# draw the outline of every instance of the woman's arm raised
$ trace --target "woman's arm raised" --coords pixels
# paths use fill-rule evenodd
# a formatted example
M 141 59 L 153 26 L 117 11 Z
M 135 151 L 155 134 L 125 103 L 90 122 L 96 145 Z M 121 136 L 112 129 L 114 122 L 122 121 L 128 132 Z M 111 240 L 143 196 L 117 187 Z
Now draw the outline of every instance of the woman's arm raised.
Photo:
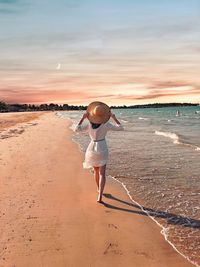
M 109 130 L 119 131 L 124 130 L 124 128 L 116 117 L 115 114 L 111 113 L 111 117 L 115 122 L 117 125 L 113 125 L 112 123 L 108 123 Z
M 116 118 L 115 114 L 111 113 L 111 118 L 118 124 L 116 125 L 121 125 L 121 124 L 117 118 Z
M 83 122 L 88 116 L 87 112 L 85 112 L 82 117 L 78 124 L 79 125 L 81 125 Z
M 82 117 L 78 124 L 75 128 L 76 133 L 77 132 L 87 130 L 88 126 L 87 124 L 84 128 L 82 125 L 83 122 L 88 116 L 87 112 L 85 112 Z

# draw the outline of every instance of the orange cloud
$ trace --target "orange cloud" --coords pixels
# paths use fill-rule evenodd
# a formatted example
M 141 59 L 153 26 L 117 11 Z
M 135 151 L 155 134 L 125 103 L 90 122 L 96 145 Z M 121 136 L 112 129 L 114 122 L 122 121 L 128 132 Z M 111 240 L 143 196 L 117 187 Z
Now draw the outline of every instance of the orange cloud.
M 177 97 L 181 102 L 181 98 L 188 96 L 188 102 L 190 102 L 190 97 L 193 96 L 196 100 L 200 93 L 200 86 L 194 86 L 189 85 L 189 83 L 177 81 L 177 82 L 168 81 L 164 82 L 156 82 L 151 84 L 129 83 L 121 83 L 117 82 L 110 84 L 106 86 L 106 82 L 102 87 L 94 87 L 93 90 L 91 86 L 87 88 L 85 84 L 85 89 L 70 89 L 72 88 L 65 89 L 55 89 L 51 88 L 47 89 L 43 88 L 39 88 L 36 86 L 23 87 L 15 86 L 10 86 L 6 88 L 0 89 L 0 100 L 10 103 L 33 103 L 38 104 L 46 102 L 79 104 L 86 104 L 90 101 L 97 99 L 101 101 L 105 101 L 113 104 L 118 103 L 124 104 L 129 103 L 134 104 L 142 101 L 149 102 L 157 102 L 162 100 L 163 102 L 167 99 L 172 99 L 169 101 L 177 101 Z
M 182 90 L 184 91 L 178 90 L 175 88 L 173 88 L 173 92 L 171 89 L 167 88 L 161 88 L 159 89 L 149 89 L 149 91 L 147 94 L 139 96 L 133 94 L 124 96 L 122 94 L 121 97 L 125 98 L 123 99 L 134 100 L 148 100 L 155 99 L 156 102 L 156 99 L 166 97 L 166 98 L 171 97 L 173 96 L 176 101 L 176 98 L 174 97 L 190 96 L 195 95 L 199 95 L 200 97 L 200 88 L 194 88 L 190 90 Z
M 50 102 L 54 102 L 61 101 L 65 99 L 66 101 L 69 100 L 76 99 L 83 100 L 88 98 L 90 96 L 85 92 L 80 91 L 64 90 L 37 90 L 39 89 L 33 87 L 25 88 L 20 88 L 17 87 L 13 88 L 9 88 L 1 90 L 0 91 L 0 99 L 7 102 L 8 103 L 33 103 Z

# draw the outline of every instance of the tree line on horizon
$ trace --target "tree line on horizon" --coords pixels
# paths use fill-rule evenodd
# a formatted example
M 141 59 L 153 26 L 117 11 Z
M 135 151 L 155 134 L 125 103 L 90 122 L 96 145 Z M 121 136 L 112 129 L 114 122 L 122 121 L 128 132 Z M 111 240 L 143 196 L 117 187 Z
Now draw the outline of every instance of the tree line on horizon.
M 2 101 L 0 101 L 0 112 L 15 112 L 36 111 L 53 111 L 82 110 L 86 110 L 88 106 L 80 105 L 56 104 L 52 103 L 48 104 L 42 104 L 38 105 L 30 104 L 9 104 Z M 147 104 L 133 105 L 125 106 L 127 105 L 116 106 L 112 106 L 109 108 L 114 109 L 118 109 L 139 108 L 156 108 L 171 107 L 192 106 L 199 106 L 199 104 L 193 103 L 155 103 L 153 104 Z

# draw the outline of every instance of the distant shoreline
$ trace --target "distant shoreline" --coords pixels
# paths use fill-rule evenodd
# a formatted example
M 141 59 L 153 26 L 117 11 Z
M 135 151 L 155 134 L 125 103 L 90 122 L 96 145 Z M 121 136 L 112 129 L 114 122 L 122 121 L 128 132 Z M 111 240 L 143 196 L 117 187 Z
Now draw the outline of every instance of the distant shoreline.
M 29 104 L 9 104 L 0 101 L 0 113 L 9 112 L 21 112 L 42 111 L 63 111 L 82 110 L 86 110 L 87 106 L 81 105 L 73 105 L 63 104 L 61 105 L 52 103 L 48 104 L 35 105 Z M 128 109 L 149 108 L 155 108 L 176 107 L 181 107 L 196 106 L 200 106 L 200 104 L 198 103 L 156 103 L 152 104 L 148 104 L 132 105 L 126 106 L 128 105 L 114 106 L 110 106 L 112 110 L 113 109 Z

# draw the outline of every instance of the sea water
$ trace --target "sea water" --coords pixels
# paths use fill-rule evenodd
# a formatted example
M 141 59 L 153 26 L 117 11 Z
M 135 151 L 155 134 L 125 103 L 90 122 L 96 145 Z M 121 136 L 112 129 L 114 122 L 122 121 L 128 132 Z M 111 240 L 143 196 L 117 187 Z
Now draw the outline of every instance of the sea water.
M 165 236 L 166 240 L 181 254 L 200 267 L 200 106 L 195 107 L 184 107 L 178 108 L 181 115 L 177 115 L 177 108 L 152 108 L 130 109 L 118 109 L 113 111 L 125 127 L 125 131 L 115 132 L 109 132 L 107 136 L 110 157 L 107 169 L 107 174 L 113 177 L 123 184 L 129 193 L 130 197 L 142 206 L 142 209 L 158 223 L 163 228 L 162 232 Z M 78 122 L 83 112 L 79 111 L 71 112 L 59 112 L 58 115 L 71 119 L 74 126 Z M 73 139 L 80 144 L 84 152 L 89 142 L 89 137 L 85 134 L 79 134 L 75 133 Z

